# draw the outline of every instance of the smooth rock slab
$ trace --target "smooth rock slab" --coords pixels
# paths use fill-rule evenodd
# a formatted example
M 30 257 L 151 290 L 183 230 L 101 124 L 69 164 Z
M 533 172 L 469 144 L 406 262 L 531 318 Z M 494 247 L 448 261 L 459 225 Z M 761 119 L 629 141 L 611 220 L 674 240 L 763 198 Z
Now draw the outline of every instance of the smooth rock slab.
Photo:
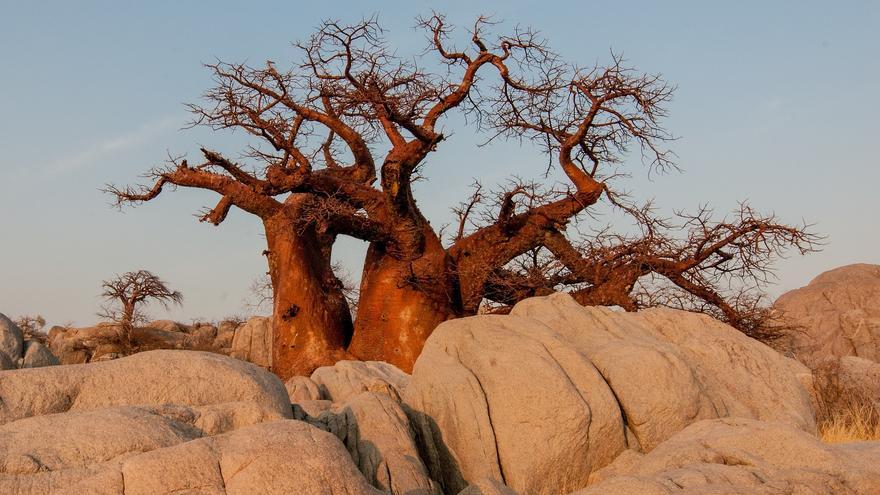
M 0 372 L 0 424 L 38 415 L 98 409 L 105 406 L 136 404 L 153 404 L 204 405 L 239 401 L 254 402 L 288 419 L 292 414 L 287 392 L 282 382 L 274 375 L 254 365 L 221 355 L 206 352 L 157 350 L 137 354 L 117 360 L 76 365 L 53 366 Z

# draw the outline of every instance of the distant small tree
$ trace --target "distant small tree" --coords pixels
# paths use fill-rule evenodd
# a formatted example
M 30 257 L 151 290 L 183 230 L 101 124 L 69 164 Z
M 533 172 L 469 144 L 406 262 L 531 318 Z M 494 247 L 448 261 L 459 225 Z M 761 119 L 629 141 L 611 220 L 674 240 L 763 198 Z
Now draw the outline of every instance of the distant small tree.
M 102 285 L 103 289 L 102 296 L 109 301 L 97 315 L 120 324 L 120 337 L 125 346 L 131 350 L 131 333 L 135 325 L 147 321 L 147 316 L 143 310 L 143 303 L 150 301 L 158 302 L 168 309 L 171 304 L 181 305 L 183 297 L 179 291 L 173 291 L 157 276 L 146 270 L 139 270 L 135 272 L 127 272 L 112 279 L 104 281 Z

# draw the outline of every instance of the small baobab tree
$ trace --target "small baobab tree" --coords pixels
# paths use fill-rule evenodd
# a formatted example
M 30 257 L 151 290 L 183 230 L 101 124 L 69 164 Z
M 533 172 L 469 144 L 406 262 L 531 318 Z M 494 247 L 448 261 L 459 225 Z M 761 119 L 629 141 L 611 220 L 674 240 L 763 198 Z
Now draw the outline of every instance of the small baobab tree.
M 182 294 L 178 291 L 171 290 L 159 277 L 146 270 L 139 270 L 125 273 L 102 283 L 103 291 L 100 295 L 109 301 L 102 308 L 98 315 L 108 319 L 118 324 L 120 328 L 120 339 L 129 352 L 132 347 L 132 331 L 136 325 L 145 323 L 148 318 L 142 306 L 151 302 L 156 302 L 168 309 L 172 304 L 181 305 L 183 298 Z
M 35 340 L 45 344 L 47 343 L 48 337 L 42 330 L 46 326 L 46 321 L 42 315 L 22 315 L 14 320 L 17 326 L 21 329 L 26 340 Z
M 682 216 L 687 238 L 678 239 L 680 230 L 614 191 L 612 180 L 632 149 L 639 150 L 647 167 L 658 172 L 676 169 L 666 145 L 672 137 L 662 124 L 674 89 L 659 76 L 639 73 L 615 55 L 605 65 L 581 66 L 562 60 L 536 32 L 522 28 L 502 36 L 492 36 L 493 23 L 480 17 L 457 47 L 453 39 L 457 33 L 436 13 L 417 22 L 426 35 L 427 50 L 419 56 L 406 56 L 388 45 L 375 18 L 348 25 L 328 20 L 308 40 L 295 44 L 303 56 L 288 69 L 268 60 L 264 66 L 217 62 L 208 65 L 216 84 L 205 93 L 205 103 L 190 105 L 195 125 L 246 132 L 253 140 L 239 160 L 203 147 L 197 165 L 179 157 L 149 172 L 149 185 L 107 188 L 120 205 L 154 200 L 168 187 L 202 188 L 216 192 L 220 199 L 200 219 L 218 226 L 234 206 L 262 219 L 273 297 L 274 371 L 284 378 L 345 357 L 388 361 L 409 371 L 431 331 L 444 320 L 475 314 L 489 306 L 500 312 L 526 297 L 561 290 L 570 292 L 583 304 L 617 305 L 629 310 L 656 304 L 714 313 L 747 333 L 763 327 L 764 314 L 751 293 L 730 292 L 727 287 L 743 286 L 752 292 L 769 271 L 769 263 L 790 248 L 805 253 L 819 240 L 803 226 L 791 227 L 744 207 L 732 218 L 713 221 L 708 210 Z M 420 209 L 413 185 L 418 178 L 427 176 L 428 158 L 447 146 L 449 116 L 465 116 L 465 127 L 493 139 L 513 139 L 546 155 L 533 166 L 538 173 L 553 169 L 563 181 L 553 185 L 514 180 L 492 194 L 481 188 L 458 209 L 459 225 L 450 238 L 432 226 Z M 337 236 L 350 236 L 367 242 L 355 319 L 330 258 Z M 621 209 L 633 219 L 642 235 L 580 234 L 573 226 L 592 220 L 591 213 L 601 207 Z

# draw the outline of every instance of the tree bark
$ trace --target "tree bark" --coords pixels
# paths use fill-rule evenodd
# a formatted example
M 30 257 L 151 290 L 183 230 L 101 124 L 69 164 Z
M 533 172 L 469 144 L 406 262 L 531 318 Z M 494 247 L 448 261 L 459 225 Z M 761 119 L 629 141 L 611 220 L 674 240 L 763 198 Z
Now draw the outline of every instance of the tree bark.
M 363 273 L 354 335 L 349 351 L 360 360 L 384 360 L 410 373 L 414 363 L 428 337 L 439 324 L 448 319 L 460 316 L 460 302 L 457 286 L 452 275 L 451 260 L 428 225 L 425 229 L 425 244 L 421 255 L 412 260 L 403 260 L 391 255 L 381 243 L 372 243 L 368 250 Z
M 263 219 L 268 246 L 267 254 L 274 295 L 273 326 L 273 372 L 283 379 L 296 375 L 308 375 L 319 366 L 330 365 L 346 357 L 345 348 L 352 335 L 352 323 L 350 310 L 342 292 L 341 284 L 332 271 L 329 250 L 325 249 L 312 225 L 301 226 L 296 220 L 301 214 L 301 208 L 307 200 L 304 195 L 292 195 L 275 215 Z

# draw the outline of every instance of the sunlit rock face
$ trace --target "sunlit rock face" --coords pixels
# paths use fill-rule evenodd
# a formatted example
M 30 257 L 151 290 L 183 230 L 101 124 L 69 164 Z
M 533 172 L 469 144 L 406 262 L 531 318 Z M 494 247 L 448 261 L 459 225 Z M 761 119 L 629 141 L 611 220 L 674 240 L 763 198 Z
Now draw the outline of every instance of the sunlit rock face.
M 140 353 L 121 359 L 77 365 L 64 365 L 3 372 L 0 382 L 0 424 L 38 415 L 90 410 L 116 405 L 158 405 L 167 404 L 190 405 L 207 405 L 226 402 L 247 401 L 263 405 L 283 417 L 291 417 L 289 397 L 283 383 L 274 375 L 252 364 L 217 354 L 204 352 L 159 350 Z
M 696 422 L 644 455 L 633 451 L 627 451 L 607 467 L 594 474 L 592 486 L 571 495 L 628 495 L 632 494 L 663 495 L 683 494 L 696 495 L 724 494 L 738 495 L 798 493 L 833 495 L 844 493 L 855 495 L 873 495 L 880 489 L 880 442 L 871 442 L 837 445 L 824 444 L 816 437 L 786 423 L 767 422 L 738 418 L 724 418 Z
M 797 376 L 804 367 L 728 326 L 705 315 L 665 309 L 628 313 L 581 306 L 565 294 L 524 300 L 507 316 L 479 316 L 445 322 L 433 333 L 417 363 L 404 397 L 419 430 L 425 458 L 433 477 L 442 482 L 446 492 L 455 493 L 481 477 L 499 480 L 520 493 L 539 494 L 566 493 L 586 486 L 591 473 L 607 465 L 626 449 L 647 453 L 689 425 L 704 419 L 739 417 L 782 422 L 812 434 L 816 427 L 808 393 Z
M 335 495 L 380 494 L 368 483 L 337 436 L 292 418 L 292 409 L 286 388 L 276 376 L 253 364 L 213 353 L 163 350 L 146 352 L 110 361 L 0 372 L 0 493 L 34 494 L 55 493 L 98 493 L 119 494 L 187 492 L 241 494 L 325 493 Z
M 786 323 L 795 327 L 780 344 L 781 348 L 790 353 L 810 367 L 815 367 L 828 358 L 839 358 L 845 356 L 856 356 L 880 362 L 880 265 L 864 264 L 854 264 L 845 266 L 820 274 L 806 286 L 786 293 L 779 297 L 773 306 L 783 314 Z

